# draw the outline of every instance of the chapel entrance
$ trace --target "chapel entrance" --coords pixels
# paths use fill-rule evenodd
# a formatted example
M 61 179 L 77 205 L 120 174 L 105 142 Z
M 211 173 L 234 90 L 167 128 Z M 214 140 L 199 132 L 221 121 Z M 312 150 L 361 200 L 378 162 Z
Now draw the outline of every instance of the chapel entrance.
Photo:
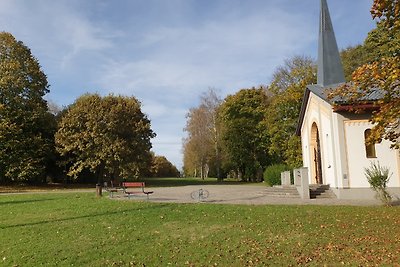
M 312 177 L 314 177 L 314 183 L 317 184 L 323 184 L 322 175 L 322 169 L 321 148 L 319 135 L 319 132 L 317 124 L 315 122 L 312 124 L 311 133 L 311 143 L 310 149 L 311 147 L 312 163 Z

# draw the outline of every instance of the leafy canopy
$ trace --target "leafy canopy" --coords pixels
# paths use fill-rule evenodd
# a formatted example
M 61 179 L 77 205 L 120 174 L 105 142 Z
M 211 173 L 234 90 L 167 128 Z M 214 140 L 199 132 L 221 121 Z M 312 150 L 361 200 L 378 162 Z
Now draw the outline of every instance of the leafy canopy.
M 0 32 L 0 181 L 27 181 L 36 182 L 44 178 L 46 163 L 52 148 L 52 134 L 55 126 L 54 117 L 48 113 L 46 101 L 42 97 L 49 92 L 47 79 L 37 60 L 31 53 L 30 49 L 21 42 L 16 40 L 10 33 Z
M 220 178 L 221 155 L 220 140 L 220 126 L 217 117 L 218 116 L 217 111 L 221 103 L 221 101 L 217 94 L 213 89 L 209 89 L 207 92 L 202 94 L 199 107 L 191 108 L 186 116 L 187 120 L 185 130 L 188 135 L 183 141 L 184 167 L 185 174 L 196 176 L 199 174 L 201 178 L 206 178 L 210 172 Z
M 302 165 L 301 150 L 301 145 L 300 138 L 295 134 L 301 107 L 302 100 L 306 86 L 316 82 L 316 69 L 314 61 L 306 57 L 297 56 L 285 61 L 284 65 L 277 68 L 273 76 L 274 79 L 268 89 L 273 93 L 271 102 L 267 110 L 268 114 L 266 121 L 270 144 L 268 148 L 269 152 L 276 162 L 280 163 L 284 163 L 292 167 L 298 167 Z
M 267 151 L 268 143 L 267 126 L 264 119 L 268 116 L 267 112 L 267 108 L 269 104 L 269 99 L 264 88 L 242 89 L 234 95 L 230 95 L 226 97 L 220 108 L 219 113 L 220 118 L 223 125 L 222 132 L 223 147 L 226 151 L 231 165 L 234 170 L 238 170 L 245 180 L 254 180 L 262 178 L 262 169 L 267 165 L 269 160 Z
M 179 177 L 180 173 L 176 167 L 165 157 L 164 156 L 152 155 L 152 159 L 151 174 L 152 177 Z
M 58 152 L 67 159 L 69 170 L 68 175 L 75 177 L 86 168 L 97 175 L 100 182 L 105 177 L 112 179 L 120 177 L 127 179 L 138 178 L 141 170 L 149 168 L 151 157 L 150 153 L 151 145 L 150 139 L 156 136 L 150 128 L 150 120 L 142 113 L 140 102 L 133 97 L 113 96 L 102 97 L 97 94 L 86 94 L 77 99 L 69 108 L 59 123 L 59 128 L 55 136 Z

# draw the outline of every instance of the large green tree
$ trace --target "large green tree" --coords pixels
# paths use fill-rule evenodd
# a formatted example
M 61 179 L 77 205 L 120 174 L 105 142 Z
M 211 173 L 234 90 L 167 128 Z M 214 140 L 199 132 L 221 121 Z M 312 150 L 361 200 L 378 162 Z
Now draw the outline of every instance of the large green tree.
M 10 33 L 0 32 L 0 182 L 9 181 L 22 181 L 39 182 L 43 180 L 47 162 L 52 150 L 52 142 L 54 130 L 54 118 L 48 111 L 46 102 L 42 97 L 49 92 L 47 79 L 39 64 L 38 60 L 32 55 L 30 49 L 21 42 L 16 40 Z
M 366 45 L 360 44 L 361 45 L 352 46 L 348 47 L 340 52 L 342 62 L 345 76 L 347 82 L 350 82 L 352 79 L 352 75 L 355 70 L 369 61 L 372 56 Z
M 104 178 L 109 179 L 121 178 L 126 179 L 133 179 L 138 177 L 141 171 L 150 168 L 151 160 L 151 144 L 150 139 L 156 136 L 150 128 L 150 122 L 146 116 L 141 110 L 141 104 L 136 98 L 110 95 L 103 98 L 97 94 L 86 94 L 77 99 L 68 109 L 61 119 L 58 130 L 55 136 L 57 149 L 67 160 L 69 169 L 68 175 L 76 177 L 84 170 L 88 170 L 96 174 L 100 183 Z
M 285 64 L 277 68 L 273 76 L 274 78 L 271 84 L 268 88 L 272 95 L 272 100 L 267 110 L 269 115 L 266 118 L 267 130 L 269 135 L 270 143 L 268 150 L 270 154 L 276 163 L 284 163 L 292 167 L 298 167 L 302 165 L 301 150 L 301 142 L 299 137 L 295 135 L 297 125 L 301 107 L 302 100 L 306 86 L 316 82 L 316 67 L 314 61 L 309 58 L 300 56 L 297 56 L 285 61 Z
M 222 123 L 222 134 L 223 146 L 229 158 L 230 165 L 237 174 L 245 180 L 255 181 L 261 179 L 262 171 L 268 163 L 268 155 L 267 151 L 268 145 L 267 125 L 265 123 L 265 119 L 267 115 L 267 108 L 269 103 L 269 99 L 264 88 L 253 88 L 251 89 L 243 89 L 233 95 L 226 97 L 221 106 L 219 112 L 219 117 Z

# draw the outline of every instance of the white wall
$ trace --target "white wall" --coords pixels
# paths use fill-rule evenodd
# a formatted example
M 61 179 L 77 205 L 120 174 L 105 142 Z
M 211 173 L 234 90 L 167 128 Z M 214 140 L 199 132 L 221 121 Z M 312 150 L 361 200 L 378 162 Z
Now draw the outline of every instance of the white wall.
M 400 187 L 398 151 L 392 150 L 390 148 L 390 144 L 386 141 L 375 145 L 376 151 L 376 158 L 367 158 L 365 149 L 364 134 L 365 130 L 373 127 L 367 120 L 346 120 L 344 123 L 345 135 L 347 147 L 346 151 L 348 160 L 349 180 L 349 184 L 351 188 L 357 188 L 370 187 L 370 186 L 365 176 L 365 171 L 364 169 L 370 166 L 371 162 L 375 161 L 379 161 L 380 165 L 388 167 L 393 174 L 388 184 L 389 187 Z
M 314 161 L 310 146 L 312 124 L 315 122 L 318 126 L 321 149 L 323 183 L 328 184 L 332 187 L 336 187 L 335 170 L 335 153 L 332 128 L 332 115 L 331 106 L 326 102 L 317 96 L 316 97 L 311 91 L 303 122 L 301 138 L 302 142 L 303 164 L 304 167 L 308 167 L 309 173 L 309 180 L 310 184 L 315 183 L 314 178 L 312 176 L 312 172 Z
M 322 151 L 321 150 L 323 160 L 322 164 L 323 178 L 324 184 L 328 184 L 333 187 L 336 187 L 334 167 L 335 165 L 333 152 L 334 150 L 332 126 L 331 124 L 332 120 L 332 115 L 331 108 L 326 102 L 322 102 L 324 103 L 323 108 L 321 108 L 320 124 L 321 130 L 320 134 Z
M 310 92 L 310 96 L 308 102 L 303 121 L 301 138 L 302 142 L 303 166 L 308 168 L 309 172 L 309 180 L 310 184 L 315 183 L 312 171 L 314 163 L 310 146 L 312 125 L 315 121 L 318 127 L 321 145 L 322 169 L 323 180 L 324 184 L 328 184 L 333 188 L 369 188 L 370 186 L 365 176 L 364 168 L 369 167 L 372 161 L 379 161 L 382 166 L 389 167 L 392 174 L 388 187 L 400 187 L 400 152 L 389 149 L 390 145 L 386 140 L 376 146 L 376 150 L 377 158 L 371 159 L 367 158 L 365 149 L 364 138 L 364 131 L 372 126 L 368 121 L 368 114 L 360 115 L 348 113 L 342 114 L 334 113 L 330 104 Z

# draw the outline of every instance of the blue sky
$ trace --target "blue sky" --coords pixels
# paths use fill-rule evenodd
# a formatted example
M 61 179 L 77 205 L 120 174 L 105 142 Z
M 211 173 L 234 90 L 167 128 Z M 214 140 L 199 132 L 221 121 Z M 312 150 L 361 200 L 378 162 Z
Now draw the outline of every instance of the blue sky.
M 45 97 L 61 106 L 73 103 L 76 98 L 87 92 L 95 92 L 105 95 L 110 93 L 134 96 L 140 100 L 157 136 L 153 141 L 153 152 L 165 156 L 178 167 L 182 167 L 181 143 L 184 136 L 185 116 L 189 109 L 198 105 L 199 96 L 210 88 L 215 88 L 222 98 L 241 89 L 269 83 L 274 70 L 287 59 L 297 55 L 305 55 L 316 59 L 318 30 L 319 0 L 106 0 L 0 0 L 0 30 L 9 32 L 29 47 L 47 75 L 51 92 Z M 369 31 L 375 27 L 369 12 L 373 0 L 327 0 L 339 48 L 362 43 Z

